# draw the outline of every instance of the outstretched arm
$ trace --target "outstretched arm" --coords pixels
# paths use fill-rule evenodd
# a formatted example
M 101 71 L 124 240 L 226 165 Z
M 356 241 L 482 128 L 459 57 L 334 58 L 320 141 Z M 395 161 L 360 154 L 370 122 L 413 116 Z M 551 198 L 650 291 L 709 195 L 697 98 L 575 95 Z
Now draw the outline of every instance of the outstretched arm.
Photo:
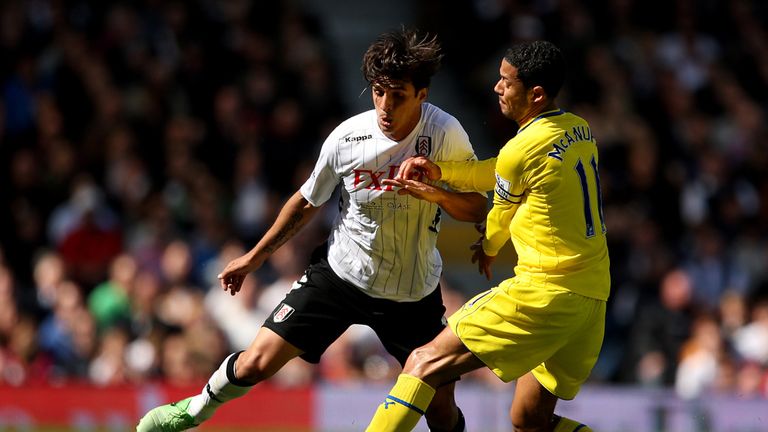
M 244 278 L 250 273 L 258 269 L 270 255 L 291 238 L 305 225 L 311 220 L 319 208 L 313 206 L 297 191 L 284 205 L 272 226 L 256 245 L 244 255 L 229 262 L 224 269 L 218 276 L 221 287 L 225 290 L 229 290 L 231 295 L 235 295 L 240 290 Z
M 488 198 L 480 193 L 472 192 L 451 192 L 443 190 L 446 197 L 437 203 L 444 210 L 453 218 L 460 221 L 480 223 L 485 220 L 488 210 Z
M 430 185 L 422 181 L 425 177 L 432 181 L 441 180 L 443 176 L 441 168 L 438 164 L 422 156 L 408 158 L 401 164 L 396 178 L 383 180 L 384 184 L 400 188 L 398 194 L 409 194 L 417 198 L 438 204 L 444 210 L 452 217 L 457 220 L 478 223 L 484 221 L 487 213 L 487 196 L 477 192 L 454 192 Z
M 397 178 L 404 179 L 421 180 L 425 177 L 431 181 L 440 180 L 457 189 L 484 192 L 493 191 L 495 184 L 495 169 L 497 158 L 491 158 L 483 160 L 449 161 L 434 162 L 422 156 L 406 159 L 400 166 Z
M 403 195 L 407 194 L 419 199 L 432 202 L 438 205 L 452 217 L 456 220 L 470 222 L 479 222 L 484 221 L 487 213 L 487 197 L 479 193 L 473 192 L 454 192 L 430 185 L 421 181 L 410 179 L 396 178 L 394 179 L 383 179 L 383 184 L 400 188 L 397 193 Z
M 407 158 L 400 166 L 397 175 L 397 179 L 420 180 L 425 176 L 430 180 L 439 180 L 442 176 L 441 168 L 434 162 L 423 156 Z

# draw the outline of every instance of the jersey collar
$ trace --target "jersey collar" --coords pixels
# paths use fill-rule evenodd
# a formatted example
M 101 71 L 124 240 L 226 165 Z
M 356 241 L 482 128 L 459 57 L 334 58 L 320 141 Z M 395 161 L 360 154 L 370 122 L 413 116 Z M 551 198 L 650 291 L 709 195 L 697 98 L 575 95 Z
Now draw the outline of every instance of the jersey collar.
M 535 122 L 543 118 L 555 116 L 560 115 L 565 113 L 565 111 L 561 109 L 556 110 L 548 111 L 541 114 L 528 122 L 517 131 L 517 134 L 519 134 L 528 127 Z

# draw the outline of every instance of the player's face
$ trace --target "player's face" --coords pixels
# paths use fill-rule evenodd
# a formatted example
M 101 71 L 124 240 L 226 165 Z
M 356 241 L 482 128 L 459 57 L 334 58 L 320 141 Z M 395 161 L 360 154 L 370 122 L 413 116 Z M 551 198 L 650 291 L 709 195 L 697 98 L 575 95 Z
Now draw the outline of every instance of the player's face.
M 520 123 L 522 119 L 526 118 L 532 107 L 531 98 L 531 93 L 517 77 L 517 68 L 513 66 L 505 60 L 501 60 L 500 77 L 493 90 L 498 94 L 500 108 L 504 116 Z
M 417 125 L 421 115 L 421 105 L 427 94 L 427 89 L 422 89 L 417 92 L 411 82 L 395 81 L 386 83 L 373 83 L 372 88 L 372 97 L 377 116 L 378 125 L 382 132 L 389 138 L 396 141 L 404 139 L 413 129 Z

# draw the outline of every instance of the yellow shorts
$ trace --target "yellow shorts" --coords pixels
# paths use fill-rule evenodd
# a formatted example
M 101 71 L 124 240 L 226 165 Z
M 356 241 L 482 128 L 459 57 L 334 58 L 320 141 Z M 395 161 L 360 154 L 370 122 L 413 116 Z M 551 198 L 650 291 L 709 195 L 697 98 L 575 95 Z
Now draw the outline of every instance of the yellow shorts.
M 600 352 L 604 334 L 606 302 L 582 296 L 569 291 L 548 289 L 512 278 L 504 281 L 497 287 L 475 296 L 449 318 L 449 326 L 465 345 L 501 379 L 506 382 L 512 381 L 531 371 L 539 382 L 554 395 L 567 400 L 573 399 L 590 374 Z

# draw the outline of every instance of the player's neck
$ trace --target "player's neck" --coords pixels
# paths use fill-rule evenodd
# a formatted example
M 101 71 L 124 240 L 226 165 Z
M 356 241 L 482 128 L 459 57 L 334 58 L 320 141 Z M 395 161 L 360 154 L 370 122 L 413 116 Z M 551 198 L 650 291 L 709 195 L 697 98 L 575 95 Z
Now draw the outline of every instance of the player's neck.
M 550 101 L 552 102 L 531 107 L 533 108 L 520 119 L 517 122 L 520 127 L 524 126 L 537 117 L 543 113 L 559 109 L 557 105 L 554 101 Z

